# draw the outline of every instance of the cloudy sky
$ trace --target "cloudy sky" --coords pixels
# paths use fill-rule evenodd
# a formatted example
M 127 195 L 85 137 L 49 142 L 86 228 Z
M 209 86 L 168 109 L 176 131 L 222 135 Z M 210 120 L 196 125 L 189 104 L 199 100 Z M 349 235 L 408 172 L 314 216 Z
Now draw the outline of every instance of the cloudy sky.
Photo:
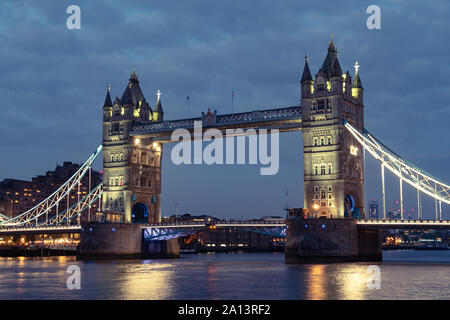
M 331 32 L 333 33 L 342 69 L 354 73 L 353 66 L 357 59 L 364 88 L 366 128 L 403 157 L 444 180 L 450 181 L 449 119 L 450 115 L 449 14 L 449 1 L 435 1 L 432 6 L 423 1 L 381 1 L 381 30 L 368 30 L 366 8 L 374 2 L 354 1 L 206 1 L 82 1 L 37 1 L 3 0 L 0 4 L 0 57 L 1 137 L 0 180 L 7 178 L 30 179 L 66 161 L 82 163 L 101 142 L 102 105 L 105 97 L 107 83 L 111 82 L 113 98 L 122 94 L 134 66 L 146 98 L 154 107 L 157 89 L 161 90 L 166 119 L 184 118 L 187 112 L 186 97 L 190 96 L 190 116 L 196 116 L 210 107 L 220 113 L 231 113 L 231 92 L 235 91 L 235 112 L 295 105 L 300 99 L 299 82 L 306 52 L 310 57 L 310 69 L 314 75 L 323 63 Z M 179 212 L 215 215 L 219 217 L 254 217 L 282 214 L 283 205 L 299 207 L 303 205 L 303 170 L 301 134 L 297 132 L 280 135 L 280 170 L 276 176 L 259 176 L 259 166 L 174 166 L 170 160 L 170 146 L 166 146 L 163 163 L 163 215 L 173 214 L 177 203 Z M 379 166 L 367 159 L 367 198 L 381 200 Z M 68 30 L 66 7 L 75 3 L 81 7 L 81 30 Z M 398 183 L 391 178 L 388 182 L 389 203 L 398 198 Z M 412 208 L 417 203 L 412 190 L 407 190 L 406 208 Z M 434 208 L 429 205 L 425 215 L 432 216 Z

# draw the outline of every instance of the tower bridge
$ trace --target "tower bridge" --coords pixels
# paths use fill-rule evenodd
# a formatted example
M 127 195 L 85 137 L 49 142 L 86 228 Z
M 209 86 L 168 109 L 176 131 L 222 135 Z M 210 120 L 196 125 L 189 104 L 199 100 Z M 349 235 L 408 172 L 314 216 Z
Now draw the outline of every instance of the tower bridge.
M 149 239 L 172 238 L 209 226 L 161 225 L 161 182 L 163 145 L 172 142 L 171 135 L 177 128 L 195 134 L 196 123 L 201 123 L 202 131 L 213 128 L 225 133 L 233 128 L 233 135 L 257 134 L 256 129 L 277 129 L 281 132 L 301 131 L 303 142 L 304 172 L 304 207 L 307 217 L 297 217 L 275 226 L 256 226 L 244 221 L 235 222 L 235 227 L 248 228 L 258 232 L 273 232 L 269 228 L 279 228 L 277 234 L 287 229 L 287 255 L 303 259 L 305 255 L 325 257 L 347 256 L 356 259 L 379 256 L 379 236 L 380 228 L 432 228 L 447 229 L 449 222 L 443 220 L 442 205 L 450 205 L 450 186 L 400 157 L 377 139 L 364 128 L 364 114 L 363 87 L 357 62 L 353 76 L 341 69 L 334 43 L 330 41 L 324 62 L 313 78 L 306 56 L 300 83 L 301 105 L 220 115 L 210 110 L 199 117 L 165 121 L 160 90 L 153 109 L 144 96 L 136 72 L 132 73 L 121 98 L 112 99 L 109 84 L 103 106 L 103 143 L 78 171 L 62 186 L 38 205 L 15 217 L 0 216 L 0 233 L 31 232 L 56 232 L 70 230 L 81 233 L 81 248 L 90 253 L 119 254 L 140 248 L 143 235 Z M 364 150 L 380 162 L 382 181 L 383 219 L 378 221 L 365 221 L 364 192 Z M 386 221 L 385 169 L 400 179 L 401 221 Z M 82 177 L 90 173 L 92 164 L 99 154 L 103 154 L 103 183 L 93 187 L 89 181 L 89 193 L 81 199 L 79 190 Z M 418 218 L 413 221 L 403 219 L 403 181 L 417 190 Z M 435 199 L 436 221 L 423 220 L 421 195 L 426 195 Z M 103 224 L 93 223 L 100 218 L 89 216 L 88 225 L 81 226 L 80 212 L 89 212 L 92 205 L 97 202 L 102 215 L 100 219 Z M 78 193 L 78 202 L 70 207 L 69 196 Z M 313 242 L 320 252 L 308 249 Z M 215 227 L 231 227 L 227 225 L 216 223 Z

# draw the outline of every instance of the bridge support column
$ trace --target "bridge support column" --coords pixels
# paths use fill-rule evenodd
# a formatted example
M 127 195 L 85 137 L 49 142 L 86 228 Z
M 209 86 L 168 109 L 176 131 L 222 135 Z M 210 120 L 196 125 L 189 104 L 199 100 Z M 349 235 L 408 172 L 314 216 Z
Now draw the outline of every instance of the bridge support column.
M 289 264 L 308 263 L 348 262 L 349 261 L 382 261 L 381 244 L 381 238 L 378 230 L 367 230 L 367 232 L 359 229 L 355 219 L 301 219 L 287 219 L 286 241 L 285 254 L 285 262 Z
M 81 241 L 77 250 L 77 257 L 80 259 L 105 259 L 128 258 L 140 258 L 142 254 L 142 228 L 140 224 L 113 224 L 107 223 L 103 224 L 95 223 L 90 223 L 82 225 L 81 236 Z
M 179 242 L 177 238 L 173 239 L 165 240 L 156 240 L 152 241 L 144 242 L 143 247 L 143 257 L 148 258 L 179 258 L 180 254 L 180 247 Z

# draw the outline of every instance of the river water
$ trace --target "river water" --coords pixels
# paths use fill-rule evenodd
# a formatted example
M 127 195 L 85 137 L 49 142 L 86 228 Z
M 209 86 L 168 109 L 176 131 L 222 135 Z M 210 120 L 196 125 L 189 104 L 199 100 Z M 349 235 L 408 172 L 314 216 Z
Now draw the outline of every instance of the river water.
M 355 263 L 292 265 L 284 265 L 284 253 L 227 253 L 184 255 L 179 259 L 165 260 L 77 261 L 72 257 L 28 258 L 0 258 L 0 299 L 450 299 L 450 250 L 446 251 L 385 251 L 383 255 L 384 261 L 376 264 L 380 269 L 380 288 L 369 289 L 367 283 L 374 275 L 367 270 L 372 263 Z M 68 276 L 67 269 L 71 265 L 77 265 L 81 273 L 80 280 L 81 289 L 68 290 L 67 285 Z

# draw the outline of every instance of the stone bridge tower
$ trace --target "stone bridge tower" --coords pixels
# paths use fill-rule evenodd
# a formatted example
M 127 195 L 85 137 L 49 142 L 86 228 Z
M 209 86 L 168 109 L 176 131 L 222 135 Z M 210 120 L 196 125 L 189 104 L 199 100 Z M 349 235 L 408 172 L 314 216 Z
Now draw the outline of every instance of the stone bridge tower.
M 305 64 L 301 80 L 302 122 L 302 132 L 304 147 L 304 207 L 309 209 L 310 216 L 333 218 L 357 218 L 364 217 L 364 167 L 363 150 L 343 125 L 343 119 L 347 120 L 354 127 L 362 132 L 364 126 L 363 107 L 363 90 L 356 63 L 353 81 L 348 71 L 343 73 L 339 64 L 337 51 L 331 38 L 325 60 L 313 80 L 310 71 L 307 57 L 305 57 Z
M 130 77 L 129 82 L 121 98 L 117 98 L 112 102 L 110 94 L 110 88 L 108 84 L 108 90 L 103 108 L 103 186 L 104 190 L 102 206 L 106 221 L 129 223 L 159 222 L 161 214 L 161 169 L 162 145 L 148 141 L 142 141 L 129 135 L 134 124 L 158 122 L 163 121 L 163 114 L 159 90 L 155 110 L 151 109 L 142 92 L 137 75 L 134 71 Z

